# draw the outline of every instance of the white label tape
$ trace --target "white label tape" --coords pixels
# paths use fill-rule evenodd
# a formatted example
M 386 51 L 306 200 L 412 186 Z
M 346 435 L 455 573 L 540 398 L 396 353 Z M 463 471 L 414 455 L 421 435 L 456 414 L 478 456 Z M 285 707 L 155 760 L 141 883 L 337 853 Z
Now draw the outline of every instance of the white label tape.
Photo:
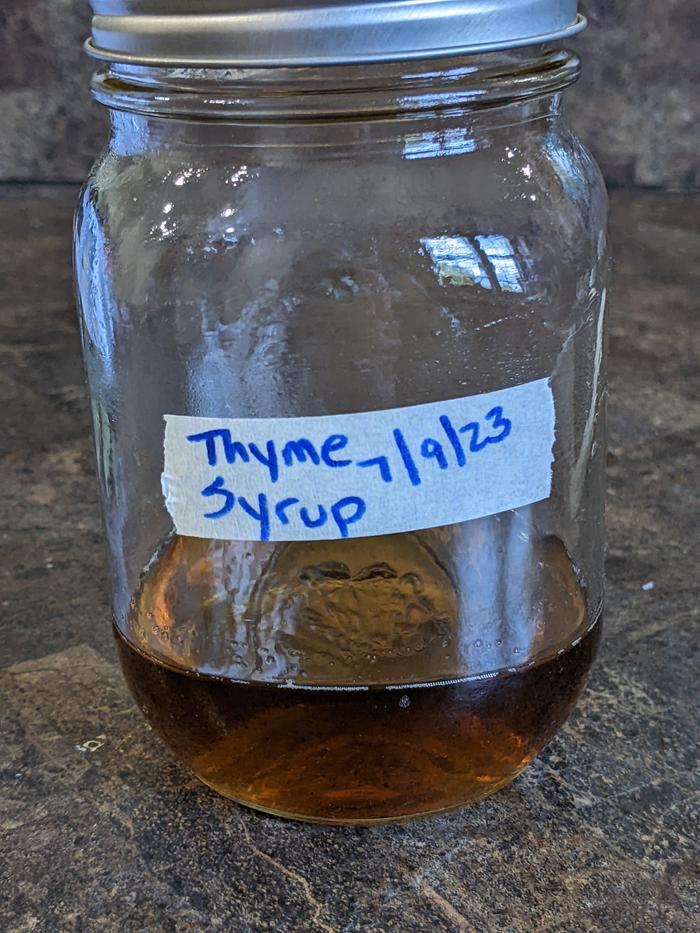
M 553 395 L 547 378 L 475 396 L 402 408 L 361 413 L 292 418 L 226 419 L 165 415 L 163 494 L 178 534 L 205 538 L 243 540 L 315 540 L 370 536 L 415 530 L 462 522 L 541 501 L 550 495 L 555 421 Z

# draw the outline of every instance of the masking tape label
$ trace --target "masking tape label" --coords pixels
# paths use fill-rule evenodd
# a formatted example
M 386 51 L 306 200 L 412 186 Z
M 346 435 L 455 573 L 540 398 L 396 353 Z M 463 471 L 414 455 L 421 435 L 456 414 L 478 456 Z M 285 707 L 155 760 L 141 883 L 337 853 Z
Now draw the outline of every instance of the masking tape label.
M 206 538 L 240 540 L 318 540 L 370 536 L 415 530 L 462 522 L 541 501 L 550 495 L 555 419 L 552 391 L 547 378 L 493 392 L 410 407 L 360 413 L 292 418 L 228 419 L 165 415 L 163 493 L 178 534 Z

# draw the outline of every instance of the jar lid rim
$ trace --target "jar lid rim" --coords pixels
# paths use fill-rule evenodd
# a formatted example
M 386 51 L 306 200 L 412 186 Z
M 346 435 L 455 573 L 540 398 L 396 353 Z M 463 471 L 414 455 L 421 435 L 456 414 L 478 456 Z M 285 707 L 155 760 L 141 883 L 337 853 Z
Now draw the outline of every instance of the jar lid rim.
M 92 34 L 84 46 L 91 56 L 108 61 L 167 67 L 288 67 L 397 61 L 457 56 L 547 43 L 574 35 L 586 27 L 586 19 L 577 13 L 577 0 L 383 0 L 379 2 L 349 3 L 332 0 L 302 0 L 302 4 L 283 0 L 93 0 Z

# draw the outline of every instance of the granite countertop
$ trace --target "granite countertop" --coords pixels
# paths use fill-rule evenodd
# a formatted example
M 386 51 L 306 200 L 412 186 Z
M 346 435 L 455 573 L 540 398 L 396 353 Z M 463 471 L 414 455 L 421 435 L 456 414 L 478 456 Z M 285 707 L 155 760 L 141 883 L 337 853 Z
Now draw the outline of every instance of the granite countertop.
M 7 931 L 185 931 L 189 930 L 282 931 L 688 931 L 697 929 L 700 873 L 697 861 L 697 663 L 698 433 L 700 429 L 700 354 L 696 296 L 700 288 L 699 199 L 686 195 L 617 193 L 612 199 L 612 231 L 616 257 L 611 303 L 608 601 L 606 638 L 587 691 L 570 722 L 533 765 L 510 787 L 478 805 L 439 818 L 403 825 L 363 828 L 295 824 L 255 814 L 216 796 L 173 760 L 133 707 L 114 660 L 92 446 L 72 295 L 69 241 L 74 187 L 12 186 L 0 190 L 0 384 L 2 401 L 0 531 L 1 570 L 0 711 L 0 928 Z

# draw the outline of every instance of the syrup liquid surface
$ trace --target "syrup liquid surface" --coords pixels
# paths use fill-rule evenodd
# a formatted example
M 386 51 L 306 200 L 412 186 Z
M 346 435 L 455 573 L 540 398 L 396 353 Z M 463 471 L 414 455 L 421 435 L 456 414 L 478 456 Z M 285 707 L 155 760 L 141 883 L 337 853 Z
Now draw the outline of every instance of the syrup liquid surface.
M 118 653 L 130 690 L 151 725 L 200 779 L 222 794 L 256 808 L 284 816 L 319 821 L 356 823 L 393 820 L 439 812 L 483 797 L 516 778 L 565 721 L 585 681 L 598 643 L 601 624 L 587 621 L 584 593 L 562 543 L 549 537 L 521 549 L 472 546 L 468 571 L 450 566 L 444 556 L 455 548 L 445 529 L 426 533 L 334 542 L 256 544 L 175 537 L 167 541 L 148 566 L 134 598 L 126 632 L 114 627 Z M 499 585 L 511 565 L 510 590 Z

